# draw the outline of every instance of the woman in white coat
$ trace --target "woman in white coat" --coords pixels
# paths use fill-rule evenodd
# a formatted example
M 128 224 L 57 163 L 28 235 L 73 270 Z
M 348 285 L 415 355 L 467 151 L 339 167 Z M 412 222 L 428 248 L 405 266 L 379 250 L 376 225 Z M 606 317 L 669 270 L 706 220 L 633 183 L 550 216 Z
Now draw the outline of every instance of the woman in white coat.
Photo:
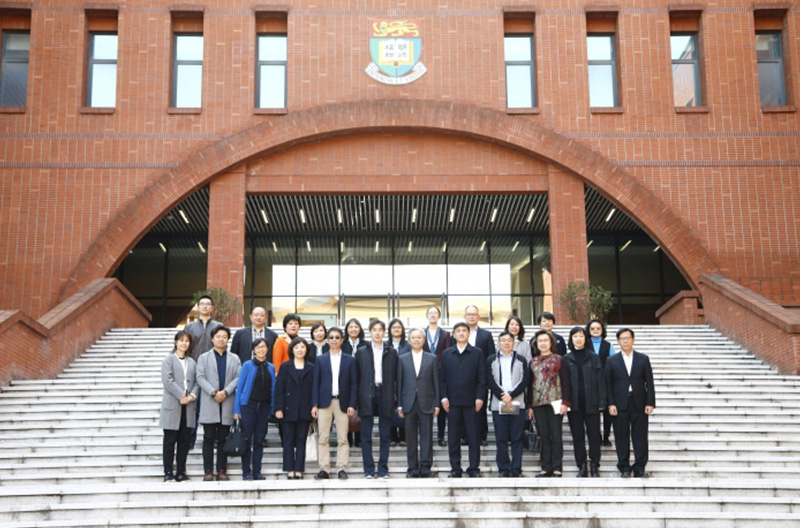
M 195 425 L 195 403 L 199 389 L 196 383 L 196 364 L 190 356 L 191 337 L 186 331 L 180 331 L 175 335 L 173 352 L 166 356 L 162 362 L 161 375 L 164 390 L 160 412 L 159 426 L 164 430 L 163 449 L 164 481 L 185 481 L 190 480 L 186 472 L 186 462 L 191 442 L 190 438 L 191 432 Z M 173 474 L 173 462 L 177 445 L 177 471 Z

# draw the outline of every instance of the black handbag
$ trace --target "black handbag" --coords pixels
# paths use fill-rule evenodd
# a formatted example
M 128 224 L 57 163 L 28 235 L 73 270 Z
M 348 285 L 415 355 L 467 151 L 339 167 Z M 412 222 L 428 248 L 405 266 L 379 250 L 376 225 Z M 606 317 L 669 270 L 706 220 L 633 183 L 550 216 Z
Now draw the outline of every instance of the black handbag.
M 223 449 L 224 453 L 229 456 L 241 456 L 246 448 L 247 440 L 241 428 L 240 421 L 236 419 L 229 433 L 226 438 Z
M 538 433 L 536 429 L 535 424 L 532 419 L 525 431 L 523 438 L 523 442 L 524 448 L 533 452 L 541 452 L 541 438 Z

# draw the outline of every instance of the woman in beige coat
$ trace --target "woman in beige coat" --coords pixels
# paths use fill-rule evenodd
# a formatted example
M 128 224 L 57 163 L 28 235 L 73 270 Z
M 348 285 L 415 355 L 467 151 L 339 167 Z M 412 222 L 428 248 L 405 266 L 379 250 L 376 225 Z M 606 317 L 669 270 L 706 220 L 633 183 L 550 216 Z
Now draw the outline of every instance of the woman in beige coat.
M 198 395 L 199 388 L 196 383 L 196 366 L 189 353 L 191 342 L 190 334 L 180 330 L 174 337 L 175 346 L 173 352 L 166 356 L 162 362 L 161 375 L 164 388 L 160 413 L 159 426 L 164 429 L 163 448 L 164 481 L 183 481 L 190 480 L 186 473 L 186 462 L 191 441 L 190 436 L 195 423 L 195 401 Z M 173 474 L 173 463 L 177 443 L 177 471 Z

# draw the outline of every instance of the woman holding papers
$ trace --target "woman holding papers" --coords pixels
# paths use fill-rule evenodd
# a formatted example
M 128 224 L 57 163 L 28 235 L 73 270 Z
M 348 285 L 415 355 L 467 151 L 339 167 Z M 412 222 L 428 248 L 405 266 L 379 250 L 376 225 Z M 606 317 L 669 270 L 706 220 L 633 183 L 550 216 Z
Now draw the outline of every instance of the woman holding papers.
M 535 344 L 534 356 L 531 362 L 531 383 L 528 416 L 535 418 L 538 431 L 542 441 L 541 458 L 542 470 L 535 477 L 561 477 L 563 452 L 562 441 L 562 420 L 570 405 L 568 399 L 571 392 L 569 371 L 557 352 L 557 342 L 553 333 L 540 329 L 535 335 L 533 340 Z

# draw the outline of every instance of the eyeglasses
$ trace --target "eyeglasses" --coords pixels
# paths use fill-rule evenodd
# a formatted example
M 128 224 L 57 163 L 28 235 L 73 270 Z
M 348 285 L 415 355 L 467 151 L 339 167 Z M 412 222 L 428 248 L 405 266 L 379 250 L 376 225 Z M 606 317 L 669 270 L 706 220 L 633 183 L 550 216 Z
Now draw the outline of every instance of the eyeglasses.
M 328 336 L 327 340 L 339 340 L 343 338 L 340 336 Z

